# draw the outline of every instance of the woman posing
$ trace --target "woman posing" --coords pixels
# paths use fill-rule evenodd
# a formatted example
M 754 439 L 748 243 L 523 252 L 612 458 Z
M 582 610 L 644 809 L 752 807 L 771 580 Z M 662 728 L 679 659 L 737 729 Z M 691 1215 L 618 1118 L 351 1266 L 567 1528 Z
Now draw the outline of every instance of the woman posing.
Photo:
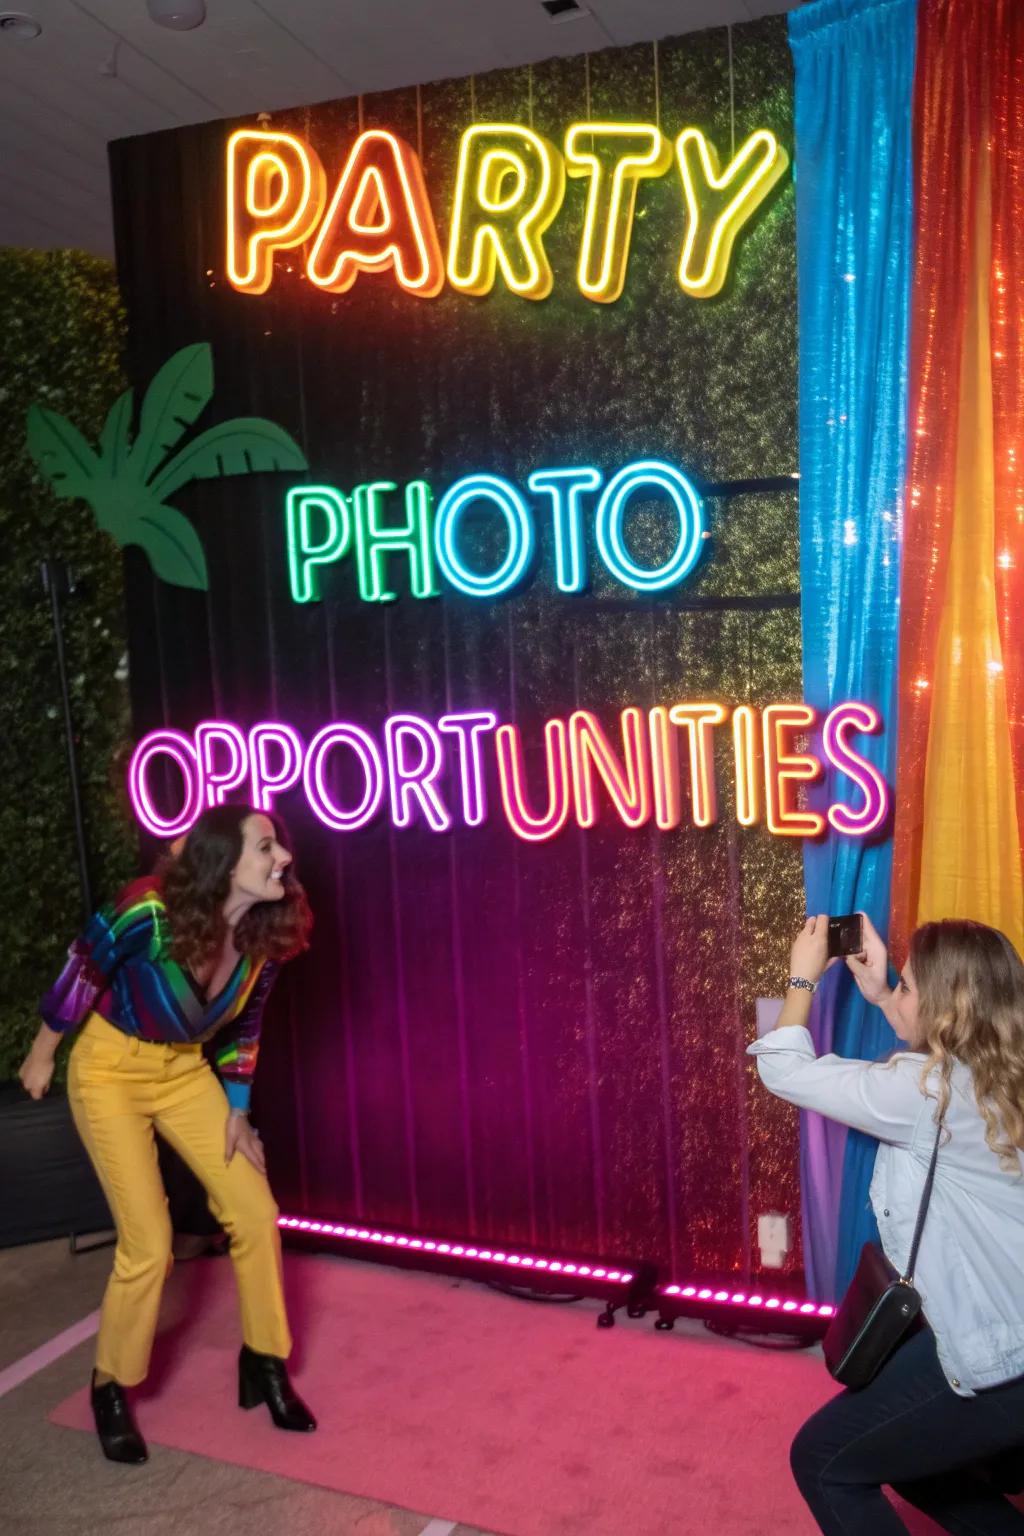
M 239 1404 L 248 1409 L 263 1400 L 282 1429 L 312 1431 L 316 1421 L 291 1387 L 285 1364 L 292 1346 L 283 1297 L 278 1212 L 266 1176 L 263 1149 L 246 1116 L 264 1005 L 281 964 L 307 947 L 311 912 L 274 820 L 243 805 L 210 808 L 193 826 L 177 858 L 165 861 L 160 873 L 133 882 L 95 916 L 72 947 L 63 973 L 40 1005 L 44 1021 L 19 1075 L 34 1100 L 47 1093 L 60 1036 L 82 1025 L 71 1052 L 67 1086 L 73 1116 L 105 1194 L 118 1231 L 114 1265 L 102 1305 L 91 1399 L 101 1446 L 110 1460 L 139 1463 L 148 1457 L 124 1390 L 147 1376 L 163 1284 L 171 1266 L 171 1226 L 158 1168 L 154 1130 L 169 1142 L 205 1186 L 211 1210 L 228 1234 L 240 1301 L 243 1344 L 239 1358 Z M 214 1036 L 222 1087 L 203 1056 L 202 1042 Z
M 864 952 L 846 961 L 865 999 L 879 1006 L 906 1047 L 885 1064 L 816 1055 L 806 1024 L 813 991 L 827 964 L 827 917 L 811 918 L 792 946 L 790 987 L 775 1031 L 750 1048 L 765 1086 L 782 1098 L 865 1132 L 880 1141 L 870 1195 L 886 1257 L 903 1273 L 939 1123 L 941 1130 L 933 1191 L 925 1220 L 914 1277 L 928 1323 L 904 1342 L 865 1388 L 836 1395 L 801 1428 L 790 1459 L 798 1486 L 823 1532 L 838 1536 L 895 1536 L 907 1529 L 881 1491 L 886 1483 L 950 1533 L 1023 1533 L 1024 1517 L 981 1469 L 1024 1443 L 1024 1002 L 1024 966 L 1005 935 L 971 920 L 929 923 L 916 930 L 897 988 L 889 989 L 886 946 L 865 917 Z

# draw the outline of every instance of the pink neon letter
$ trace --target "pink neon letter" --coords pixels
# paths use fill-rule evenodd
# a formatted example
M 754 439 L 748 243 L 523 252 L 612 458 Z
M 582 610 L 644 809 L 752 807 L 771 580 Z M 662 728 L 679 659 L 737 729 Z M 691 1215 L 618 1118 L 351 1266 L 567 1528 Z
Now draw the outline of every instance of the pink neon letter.
M 195 742 L 204 781 L 204 797 L 208 807 L 223 804 L 229 791 L 241 784 L 247 776 L 249 767 L 248 752 L 245 738 L 239 728 L 232 723 L 220 721 L 203 721 L 195 730 Z M 218 771 L 215 765 L 215 747 L 218 743 L 227 748 L 227 765 Z
M 872 734 L 880 729 L 881 721 L 878 711 L 864 703 L 850 702 L 835 707 L 826 718 L 823 731 L 823 747 L 830 764 L 853 780 L 865 798 L 862 810 L 855 812 L 843 804 L 831 805 L 828 811 L 829 822 L 838 832 L 854 836 L 865 836 L 876 830 L 886 819 L 889 809 L 889 792 L 885 780 L 874 766 L 850 747 L 846 739 L 848 730 Z
M 650 746 L 656 826 L 665 831 L 677 828 L 681 820 L 681 799 L 679 781 L 677 735 L 670 722 L 668 709 L 663 706 L 654 706 L 649 713 Z
M 390 716 L 385 723 L 385 739 L 388 763 L 390 796 L 394 824 L 401 828 L 409 826 L 413 818 L 411 800 L 415 798 L 429 826 L 436 832 L 448 831 L 452 819 L 433 785 L 444 765 L 443 743 L 434 727 L 420 717 L 408 714 Z M 418 748 L 418 762 L 409 763 L 405 745 L 414 741 Z
M 545 724 L 545 740 L 548 793 L 548 808 L 542 815 L 535 815 L 526 803 L 523 780 L 521 733 L 517 725 L 502 725 L 497 728 L 496 744 L 502 802 L 506 818 L 515 834 L 526 841 L 539 842 L 555 836 L 566 823 L 570 808 L 569 765 L 567 733 L 564 721 L 555 718 Z
M 570 717 L 569 724 L 571 757 L 577 819 L 581 827 L 590 828 L 596 823 L 598 814 L 594 793 L 592 766 L 596 768 L 623 823 L 635 828 L 644 824 L 651 815 L 647 741 L 640 709 L 631 706 L 621 711 L 621 724 L 625 753 L 625 771 L 620 765 L 597 718 L 590 711 L 577 710 Z
M 203 778 L 196 750 L 189 738 L 177 730 L 165 729 L 150 733 L 137 745 L 130 762 L 128 780 L 130 798 L 137 818 L 147 831 L 161 838 L 172 839 L 189 830 L 201 812 L 203 801 Z M 171 757 L 181 771 L 186 790 L 184 803 L 177 816 L 167 819 L 161 816 L 149 791 L 147 777 L 150 763 L 159 753 Z
M 371 736 L 359 726 L 345 723 L 335 723 L 320 730 L 310 743 L 303 768 L 303 780 L 305 792 L 313 811 L 324 824 L 336 831 L 354 831 L 366 824 L 376 813 L 380 806 L 384 791 L 384 767 L 377 747 Z M 344 745 L 352 749 L 363 772 L 365 783 L 363 799 L 353 811 L 340 809 L 329 793 L 326 782 L 326 760 L 337 745 Z
M 276 722 L 262 722 L 252 728 L 249 734 L 249 751 L 253 804 L 257 810 L 271 812 L 273 798 L 292 787 L 302 775 L 303 747 L 298 733 L 290 726 Z M 277 748 L 278 764 L 276 771 L 272 770 L 267 751 L 269 744 Z
M 490 710 L 446 715 L 439 720 L 438 728 L 441 732 L 456 735 L 458 742 L 464 824 L 476 827 L 485 820 L 487 812 L 486 795 L 483 781 L 480 737 L 485 732 L 494 729 L 498 717 Z

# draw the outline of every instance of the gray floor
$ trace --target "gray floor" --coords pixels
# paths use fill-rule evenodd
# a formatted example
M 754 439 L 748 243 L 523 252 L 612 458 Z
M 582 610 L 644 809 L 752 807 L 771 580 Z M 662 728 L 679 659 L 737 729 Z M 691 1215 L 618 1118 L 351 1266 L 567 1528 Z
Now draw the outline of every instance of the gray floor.
M 49 1424 L 46 1414 L 59 1402 L 89 1379 L 95 1339 L 87 1339 L 0 1398 L 0 1528 L 6 1536 L 210 1536 L 343 1536 L 349 1532 L 365 1536 L 483 1536 L 470 1528 L 433 1520 L 432 1511 L 412 1512 L 152 1445 L 148 1464 L 137 1469 L 107 1463 L 93 1437 Z M 0 1372 L 98 1307 L 112 1260 L 112 1248 L 72 1255 L 66 1239 L 0 1251 Z

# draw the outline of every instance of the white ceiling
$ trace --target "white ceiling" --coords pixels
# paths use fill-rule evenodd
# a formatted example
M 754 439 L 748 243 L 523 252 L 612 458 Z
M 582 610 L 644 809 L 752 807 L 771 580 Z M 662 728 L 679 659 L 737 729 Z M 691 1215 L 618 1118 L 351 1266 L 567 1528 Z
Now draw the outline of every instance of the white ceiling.
M 583 0 L 590 14 L 553 23 L 538 0 L 207 0 L 207 21 L 194 31 L 174 32 L 152 22 L 144 0 L 0 0 L 0 13 L 27 13 L 43 26 L 40 37 L 25 42 L 0 31 L 0 244 L 44 248 L 73 246 L 112 256 L 113 242 L 106 153 L 109 140 L 205 120 L 244 115 L 517 65 L 745 21 L 795 8 L 799 0 Z

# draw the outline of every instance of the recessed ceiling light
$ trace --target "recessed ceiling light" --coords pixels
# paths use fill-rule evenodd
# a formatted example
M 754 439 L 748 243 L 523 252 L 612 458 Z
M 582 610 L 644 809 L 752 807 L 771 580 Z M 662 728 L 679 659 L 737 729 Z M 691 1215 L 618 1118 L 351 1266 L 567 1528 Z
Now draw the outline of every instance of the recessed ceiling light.
M 151 19 L 159 25 L 172 30 L 191 30 L 201 26 L 206 19 L 206 9 L 205 0 L 147 0 L 147 8 Z
M 23 13 L 0 13 L 0 34 L 14 39 L 29 40 L 38 37 L 42 31 L 42 25 L 32 17 Z

